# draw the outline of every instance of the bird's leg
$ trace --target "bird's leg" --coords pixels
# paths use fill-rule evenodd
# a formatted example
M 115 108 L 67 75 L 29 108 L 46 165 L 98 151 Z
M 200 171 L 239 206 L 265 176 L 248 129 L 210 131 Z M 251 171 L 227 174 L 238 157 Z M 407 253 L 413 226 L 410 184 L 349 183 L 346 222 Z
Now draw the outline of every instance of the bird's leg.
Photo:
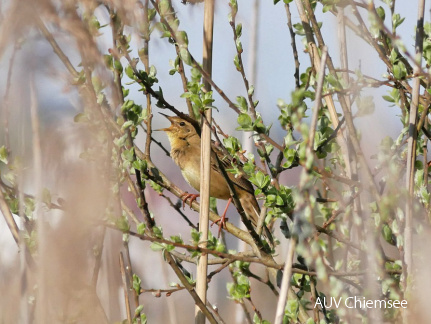
M 184 211 L 186 201 L 190 198 L 189 203 L 190 208 L 192 208 L 192 203 L 201 195 L 199 194 L 190 194 L 186 192 L 183 194 L 182 194 L 180 198 L 181 198 L 183 204 L 182 205 Z
M 229 199 L 226 206 L 224 211 L 220 219 L 219 219 L 211 224 L 211 226 L 214 224 L 219 223 L 218 237 L 220 237 L 222 227 L 226 228 L 226 221 L 229 219 L 225 217 L 229 206 L 232 200 L 232 198 L 229 198 Z

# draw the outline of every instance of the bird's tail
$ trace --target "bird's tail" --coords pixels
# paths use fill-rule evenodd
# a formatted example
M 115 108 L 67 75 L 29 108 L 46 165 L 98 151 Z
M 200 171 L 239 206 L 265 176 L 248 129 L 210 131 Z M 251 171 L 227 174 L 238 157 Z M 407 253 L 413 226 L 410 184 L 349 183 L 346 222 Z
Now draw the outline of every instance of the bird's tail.
M 260 214 L 260 208 L 254 195 L 249 194 L 251 195 L 243 195 L 240 197 L 240 201 L 244 211 L 254 227 L 256 228 Z M 274 246 L 274 241 L 272 235 L 270 231 L 266 226 L 264 223 L 262 230 L 263 228 L 263 233 L 264 235 L 268 240 L 271 247 L 272 249 Z

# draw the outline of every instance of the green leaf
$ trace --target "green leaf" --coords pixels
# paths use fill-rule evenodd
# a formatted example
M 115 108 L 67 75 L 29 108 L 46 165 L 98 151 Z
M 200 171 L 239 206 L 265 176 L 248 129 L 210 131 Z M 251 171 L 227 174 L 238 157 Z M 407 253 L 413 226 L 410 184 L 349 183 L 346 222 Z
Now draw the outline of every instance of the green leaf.
M 129 150 L 125 149 L 125 151 L 124 149 L 121 155 L 124 161 L 125 160 L 131 162 L 134 160 L 134 147 L 133 147 Z
M 238 96 L 236 97 L 237 103 L 236 107 L 240 108 L 241 112 L 245 113 L 248 110 L 247 101 L 243 96 Z
M 237 71 L 241 71 L 241 69 L 239 61 L 238 55 L 236 54 L 233 61 L 234 61 L 234 64 L 237 70 Z
M 297 24 L 293 24 L 294 29 L 296 34 L 301 36 L 305 36 L 305 32 L 302 24 L 300 23 L 295 23 Z
M 84 123 L 89 121 L 88 116 L 84 113 L 78 113 L 78 114 L 74 116 L 74 122 L 79 123 Z
M 153 65 L 151 65 L 149 75 L 149 77 L 153 77 L 154 78 L 157 74 L 157 70 L 155 66 Z
M 155 252 L 164 250 L 165 248 L 165 246 L 160 243 L 156 242 L 154 242 L 150 245 L 150 249 Z
M 229 5 L 231 8 L 231 15 L 234 16 L 235 16 L 238 10 L 238 7 L 237 0 L 231 0 L 229 1 Z
M 180 50 L 180 57 L 184 63 L 190 66 L 192 64 L 192 60 L 189 52 L 187 48 L 183 47 L 181 47 Z
M 113 59 L 112 55 L 103 55 L 104 61 L 107 67 L 111 69 L 112 69 L 113 63 Z
M 249 88 L 248 93 L 249 96 L 252 96 L 254 94 L 254 90 L 255 90 L 253 85 L 252 84 Z
M 342 88 L 342 86 L 337 77 L 331 74 L 328 74 L 326 78 L 326 79 L 330 85 L 331 85 L 337 90 L 341 90 Z
M 135 77 L 134 72 L 131 66 L 129 65 L 128 65 L 125 70 L 126 75 L 130 78 L 130 79 L 135 80 Z
M 175 243 L 179 243 L 182 244 L 184 243 L 181 237 L 182 236 L 176 235 L 172 235 L 171 237 L 170 235 L 170 240 Z
M 286 304 L 285 311 L 285 315 L 294 322 L 298 321 L 297 320 L 298 313 L 299 307 L 298 300 L 294 299 L 289 299 Z
M 270 177 L 266 175 L 261 171 L 258 171 L 256 174 L 249 178 L 250 182 L 251 182 L 259 188 L 262 189 L 269 185 L 270 181 Z
M 50 207 L 52 199 L 50 191 L 46 188 L 43 188 L 42 193 L 42 199 L 41 197 L 42 202 L 46 204 L 46 206 Z
M 160 13 L 162 16 L 168 14 L 170 9 L 170 4 L 168 0 L 161 0 L 159 3 L 159 9 Z
M 159 226 L 155 226 L 151 229 L 153 230 L 153 234 L 158 238 L 162 238 L 163 236 L 163 231 L 161 227 Z
M 389 58 L 391 63 L 394 64 L 398 61 L 398 54 L 395 48 L 394 47 L 391 51 L 390 57 Z
M 386 101 L 390 102 L 395 103 L 394 97 L 393 99 L 391 96 L 385 95 L 381 97 Z
M 114 60 L 114 67 L 117 72 L 122 73 L 123 71 L 123 67 L 120 61 L 118 60 Z
M 405 18 L 401 18 L 400 14 L 397 13 L 393 15 L 392 20 L 392 22 L 395 30 L 398 26 L 399 26 L 404 22 Z
M 0 147 L 0 162 L 5 163 L 3 164 L 8 164 L 8 153 L 6 148 L 4 144 L 3 146 Z
M 241 42 L 239 38 L 237 38 L 235 44 L 236 42 L 236 48 L 238 53 L 242 53 L 243 51 L 242 43 Z
M 184 31 L 177 31 L 176 36 L 176 40 L 177 42 L 180 47 L 182 46 L 187 47 L 189 43 L 188 36 L 186 32 Z
M 135 310 L 135 316 L 140 315 L 138 314 L 142 313 L 143 307 L 143 305 L 139 305 Z
M 293 164 L 296 158 L 296 149 L 286 148 L 283 153 L 286 160 L 287 161 L 283 164 L 283 168 L 290 168 Z
M 391 228 L 386 224 L 384 224 L 382 228 L 382 232 L 383 236 L 386 241 L 387 242 L 392 245 L 396 245 Z
M 153 190 L 160 194 L 163 192 L 164 188 L 162 186 L 151 180 L 150 182 L 150 186 L 154 189 Z
M 398 63 L 393 66 L 393 74 L 396 79 L 399 80 L 405 79 L 405 78 L 407 74 L 407 70 L 403 62 L 401 61 L 398 62 Z
M 148 21 L 149 21 L 153 20 L 157 12 L 155 8 L 148 8 Z
M 191 237 L 194 244 L 197 245 L 199 243 L 201 235 L 201 232 L 196 231 L 194 228 L 192 228 L 191 233 Z
M 122 137 L 114 139 L 114 143 L 117 147 L 121 147 L 124 146 L 125 143 L 127 138 L 127 134 L 124 134 Z
M 384 8 L 383 8 L 380 6 L 376 8 L 376 11 L 381 20 L 384 21 L 385 19 L 385 12 Z
M 236 25 L 235 31 L 236 35 L 238 38 L 241 37 L 242 33 L 242 24 L 240 23 Z
M 133 274 L 133 288 L 137 295 L 139 296 L 141 293 L 141 279 L 135 274 Z M 136 313 L 140 313 L 141 310 L 140 310 Z
M 125 233 L 130 231 L 130 225 L 126 216 L 122 216 L 118 218 L 117 218 L 115 222 L 116 227 L 121 231 Z
M 142 222 L 143 223 L 139 223 L 137 226 L 137 233 L 141 235 L 144 235 L 145 234 L 146 224 Z
M 357 97 L 356 103 L 358 107 L 358 111 L 356 115 L 357 117 L 362 116 L 368 115 L 373 113 L 375 109 L 375 106 L 374 101 L 372 96 L 367 96 L 363 97 Z
M 237 128 L 237 130 L 252 130 L 252 121 L 251 117 L 247 114 L 246 113 L 242 113 L 238 115 L 237 121 L 240 126 L 240 127 Z
M 141 160 L 138 158 L 132 162 L 132 166 L 133 168 L 141 171 L 145 171 L 147 168 L 147 162 L 145 160 Z

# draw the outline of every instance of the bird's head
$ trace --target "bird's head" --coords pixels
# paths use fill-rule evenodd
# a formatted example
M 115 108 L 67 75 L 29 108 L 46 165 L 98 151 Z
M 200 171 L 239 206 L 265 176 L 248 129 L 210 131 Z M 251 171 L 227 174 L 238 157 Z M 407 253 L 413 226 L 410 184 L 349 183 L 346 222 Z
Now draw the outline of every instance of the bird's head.
M 199 141 L 199 137 L 193 125 L 189 122 L 179 117 L 175 116 L 170 116 L 160 113 L 164 116 L 172 123 L 168 128 L 158 129 L 159 131 L 163 131 L 167 134 L 172 147 L 178 141 L 188 141 L 191 137 L 198 136 L 196 137 Z

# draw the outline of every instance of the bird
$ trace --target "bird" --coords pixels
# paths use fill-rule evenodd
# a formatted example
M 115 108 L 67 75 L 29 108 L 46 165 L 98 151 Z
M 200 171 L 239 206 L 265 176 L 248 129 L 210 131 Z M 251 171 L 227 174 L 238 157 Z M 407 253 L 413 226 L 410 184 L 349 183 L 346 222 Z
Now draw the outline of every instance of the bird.
M 160 113 L 171 122 L 171 126 L 158 130 L 163 131 L 167 134 L 171 148 L 170 155 L 173 160 L 180 168 L 183 176 L 190 186 L 199 192 L 200 188 L 200 169 L 201 147 L 201 139 L 195 128 L 189 121 L 177 116 L 170 116 Z M 219 227 L 219 234 L 224 221 L 228 206 L 232 199 L 228 184 L 221 171 L 218 165 L 216 153 L 224 167 L 231 167 L 231 158 L 216 147 L 214 141 L 212 143 L 210 181 L 209 196 L 219 199 L 228 200 L 228 203 L 222 216 Z M 234 174 L 227 172 L 229 178 L 234 187 L 236 193 L 247 217 L 251 221 L 252 225 L 256 228 L 260 211 L 259 205 L 254 194 L 254 189 L 252 185 L 244 176 L 236 177 Z M 190 198 L 190 205 L 199 195 L 185 193 L 183 201 L 183 207 L 186 200 Z M 272 242 L 272 237 L 270 232 L 266 226 L 264 226 L 265 236 Z

